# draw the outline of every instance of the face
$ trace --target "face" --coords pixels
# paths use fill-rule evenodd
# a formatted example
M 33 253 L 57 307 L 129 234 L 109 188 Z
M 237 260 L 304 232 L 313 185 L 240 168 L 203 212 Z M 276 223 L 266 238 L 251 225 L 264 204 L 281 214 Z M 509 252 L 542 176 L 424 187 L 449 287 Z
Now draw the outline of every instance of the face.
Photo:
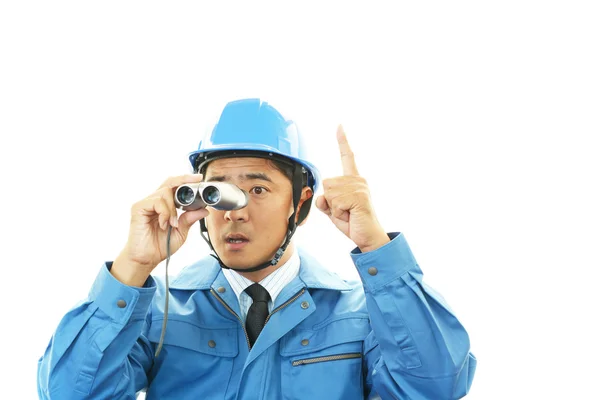
M 248 194 L 248 205 L 240 210 L 228 211 L 220 211 L 208 207 L 209 213 L 205 220 L 212 244 L 217 254 L 226 265 L 235 268 L 251 268 L 272 259 L 276 251 L 282 244 L 287 232 L 288 220 L 293 212 L 292 191 L 292 182 L 267 159 L 246 157 L 215 160 L 208 165 L 205 174 L 205 181 L 233 183 Z M 310 188 L 304 188 L 299 206 L 311 195 Z M 280 264 L 286 261 L 285 255 Z

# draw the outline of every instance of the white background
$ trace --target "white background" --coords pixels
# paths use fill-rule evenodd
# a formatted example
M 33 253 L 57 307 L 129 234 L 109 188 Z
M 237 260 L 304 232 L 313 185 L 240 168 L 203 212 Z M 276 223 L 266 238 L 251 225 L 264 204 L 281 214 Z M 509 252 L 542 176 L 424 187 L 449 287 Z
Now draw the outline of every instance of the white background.
M 130 205 L 152 192 L 166 177 L 188 172 L 187 158 L 226 101 L 242 97 L 261 97 L 297 121 L 325 178 L 342 173 L 334 134 L 338 122 L 344 124 L 361 172 L 368 180 L 379 217 L 387 231 L 404 231 L 429 284 L 443 294 L 469 332 L 479 364 L 469 399 L 597 398 L 600 375 L 598 313 L 599 224 L 600 40 L 599 13 L 592 1 L 501 1 L 497 2 L 468 1 L 408 4 L 363 2 L 359 5 L 325 2 L 295 6 L 253 2 L 207 7 L 195 2 L 64 2 L 6 1 L 0 7 L 0 115 L 2 194 L 2 303 L 0 398 L 36 399 L 36 365 L 63 314 L 86 294 L 103 261 L 114 259 L 126 241 Z M 297 240 L 346 278 L 356 276 L 348 254 L 353 245 L 315 208 Z M 171 261 L 172 273 L 207 253 L 206 245 L 195 233 Z

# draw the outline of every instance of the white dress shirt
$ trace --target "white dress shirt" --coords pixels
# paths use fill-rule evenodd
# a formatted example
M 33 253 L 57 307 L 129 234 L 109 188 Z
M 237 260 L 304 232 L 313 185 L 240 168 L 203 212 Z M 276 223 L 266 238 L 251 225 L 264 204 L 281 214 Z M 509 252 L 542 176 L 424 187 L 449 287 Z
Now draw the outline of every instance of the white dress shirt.
M 259 282 L 269 293 L 271 299 L 268 303 L 269 312 L 271 312 L 275 301 L 281 290 L 299 274 L 300 262 L 300 258 L 295 248 L 293 253 L 289 260 L 283 265 Z M 241 314 L 240 318 L 245 321 L 247 313 L 252 302 L 252 299 L 244 290 L 255 282 L 244 277 L 237 272 L 230 269 L 223 269 L 223 274 L 236 294 L 239 302 Z

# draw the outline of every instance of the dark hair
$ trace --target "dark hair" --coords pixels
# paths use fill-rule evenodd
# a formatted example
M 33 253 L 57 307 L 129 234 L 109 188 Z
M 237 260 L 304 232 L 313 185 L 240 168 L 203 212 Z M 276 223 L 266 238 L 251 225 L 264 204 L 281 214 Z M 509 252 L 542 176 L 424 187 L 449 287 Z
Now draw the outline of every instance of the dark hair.
M 273 159 L 269 159 L 273 166 L 281 172 L 293 183 L 293 172 L 294 172 L 292 164 L 288 164 L 288 163 Z M 302 187 L 307 186 L 308 177 L 306 173 L 302 173 Z

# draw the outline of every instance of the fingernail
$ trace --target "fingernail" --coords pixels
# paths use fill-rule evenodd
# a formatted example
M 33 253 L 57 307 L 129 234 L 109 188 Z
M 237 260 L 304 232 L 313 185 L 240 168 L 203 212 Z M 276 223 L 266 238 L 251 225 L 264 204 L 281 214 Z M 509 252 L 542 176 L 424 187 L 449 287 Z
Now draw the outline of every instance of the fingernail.
M 170 218 L 170 222 L 171 226 L 177 228 L 178 226 L 178 221 L 177 217 L 173 216 Z

